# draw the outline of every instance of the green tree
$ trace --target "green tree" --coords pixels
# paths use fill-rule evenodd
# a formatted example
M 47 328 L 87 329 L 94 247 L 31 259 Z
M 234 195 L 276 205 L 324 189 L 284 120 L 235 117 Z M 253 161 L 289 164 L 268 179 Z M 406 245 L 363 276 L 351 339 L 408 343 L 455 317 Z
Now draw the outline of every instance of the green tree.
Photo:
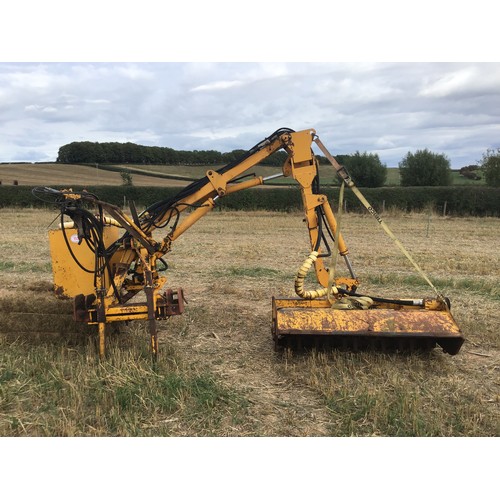
M 81 142 L 73 142 L 67 145 L 63 146 L 59 149 L 58 157 L 56 161 L 62 163 L 74 163 L 97 162 L 102 161 L 97 157 L 98 143 L 94 143 L 87 141 Z
M 237 150 L 233 150 L 230 152 L 222 153 L 221 160 L 224 163 L 230 163 L 234 161 L 239 159 L 247 153 L 247 151 L 242 149 L 235 149 Z
M 494 187 L 500 187 L 500 148 L 495 149 L 488 149 L 485 154 L 483 152 L 483 157 L 480 163 L 483 169 L 485 177 L 486 185 Z
M 406 186 L 443 186 L 451 184 L 451 171 L 449 159 L 443 154 L 434 153 L 426 149 L 422 150 L 418 150 L 414 153 L 408 152 L 406 156 L 399 162 L 399 168 L 401 179 L 401 185 Z
M 387 177 L 387 166 L 381 162 L 378 154 L 366 153 L 368 152 L 361 153 L 357 150 L 355 154 L 343 156 L 343 161 L 342 163 L 353 179 L 355 183 L 361 187 L 379 187 L 384 185 Z
M 129 170 L 124 170 L 120 172 L 120 175 L 122 179 L 122 185 L 125 186 L 133 186 L 132 175 Z

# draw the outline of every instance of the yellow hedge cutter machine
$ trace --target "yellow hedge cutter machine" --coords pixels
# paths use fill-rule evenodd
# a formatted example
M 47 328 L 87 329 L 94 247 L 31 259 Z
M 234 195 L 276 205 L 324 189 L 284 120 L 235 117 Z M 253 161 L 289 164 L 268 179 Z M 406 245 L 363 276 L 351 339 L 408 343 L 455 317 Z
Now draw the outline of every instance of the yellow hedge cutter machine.
M 451 314 L 449 301 L 441 295 L 357 188 L 345 169 L 341 167 L 327 150 L 313 129 L 296 132 L 283 127 L 260 142 L 237 160 L 217 170 L 208 170 L 205 177 L 191 183 L 170 199 L 158 201 L 139 214 L 131 203 L 131 215 L 89 193 L 36 187 L 33 193 L 57 204 L 61 213 L 61 227 L 49 233 L 55 290 L 58 295 L 73 298 L 75 321 L 98 325 L 100 353 L 104 357 L 106 324 L 136 320 L 148 320 L 152 355 L 155 360 L 158 352 L 157 321 L 184 312 L 183 290 L 162 290 L 167 280 L 163 273 L 167 267 L 164 256 L 173 250 L 175 241 L 187 230 L 215 207 L 219 199 L 239 191 L 264 184 L 279 176 L 292 177 L 300 188 L 310 242 L 309 253 L 295 280 L 296 298 L 272 298 L 272 334 L 276 347 L 324 346 L 329 345 L 355 349 L 365 347 L 405 349 L 442 347 L 449 354 L 457 354 L 464 340 Z M 329 160 L 342 180 L 342 185 L 351 189 L 411 262 L 417 271 L 431 287 L 436 296 L 426 299 L 391 299 L 361 295 L 357 291 L 359 283 L 349 259 L 347 247 L 328 199 L 319 188 L 318 161 L 312 150 L 313 141 Z M 247 177 L 245 172 L 281 148 L 289 154 L 280 173 L 267 177 Z M 304 290 L 304 279 L 312 266 L 320 287 L 315 290 Z M 337 255 L 344 259 L 350 275 L 346 277 L 335 277 L 335 262 Z M 169 233 L 159 242 L 153 238 L 154 229 L 169 227 Z M 328 268 L 324 261 L 331 255 L 333 261 Z

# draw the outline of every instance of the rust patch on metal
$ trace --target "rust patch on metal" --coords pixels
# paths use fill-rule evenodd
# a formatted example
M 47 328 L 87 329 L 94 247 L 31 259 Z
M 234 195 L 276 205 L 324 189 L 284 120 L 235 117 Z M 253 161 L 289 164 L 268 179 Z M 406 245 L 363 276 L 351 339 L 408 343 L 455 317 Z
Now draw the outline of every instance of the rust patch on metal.
M 184 311 L 184 303 L 187 302 L 184 296 L 183 289 L 179 287 L 177 290 L 167 289 L 159 298 L 157 302 L 157 306 L 156 315 L 157 319 L 165 319 L 171 316 L 176 315 L 181 315 Z
M 289 332 L 298 332 L 321 334 L 352 333 L 379 335 L 380 334 L 403 334 L 422 335 L 437 334 L 441 336 L 455 336 L 461 332 L 447 311 L 439 311 L 419 310 L 415 311 L 395 310 L 378 310 L 374 309 L 366 310 L 305 309 L 291 308 L 278 308 L 276 312 L 276 324 L 278 331 Z

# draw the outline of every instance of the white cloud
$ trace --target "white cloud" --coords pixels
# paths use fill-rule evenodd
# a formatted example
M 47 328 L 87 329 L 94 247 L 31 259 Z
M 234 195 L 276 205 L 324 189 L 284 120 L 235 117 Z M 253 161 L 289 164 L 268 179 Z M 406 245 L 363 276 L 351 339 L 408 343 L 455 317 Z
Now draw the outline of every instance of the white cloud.
M 471 66 L 451 73 L 446 74 L 427 86 L 419 92 L 419 95 L 434 97 L 443 97 L 452 95 L 458 92 L 461 92 L 473 83 L 477 77 L 477 70 Z
M 240 86 L 244 83 L 241 81 L 234 80 L 230 81 L 218 81 L 205 84 L 190 89 L 191 92 L 209 91 L 216 90 L 222 90 L 237 86 Z
M 32 104 L 31 105 L 27 105 L 24 109 L 29 112 L 34 111 L 34 112 L 51 113 L 57 112 L 57 108 L 56 108 L 52 106 L 47 106 Z
M 134 64 L 127 64 L 125 65 L 121 65 L 116 68 L 117 73 L 128 78 L 132 80 L 150 80 L 154 78 L 154 73 L 139 66 Z
M 500 65 L 493 63 L 485 63 L 483 64 L 471 64 L 460 67 L 452 66 L 450 71 L 446 72 L 437 76 L 433 74 L 433 79 L 430 78 L 426 85 L 418 94 L 425 97 L 450 97 L 464 95 L 477 95 L 493 93 L 498 95 L 500 87 Z
M 84 102 L 90 104 L 109 104 L 111 101 L 108 99 L 84 99 Z
M 475 161 L 487 147 L 498 146 L 500 115 L 500 64 L 460 63 L 270 63 L 80 63 L 30 64 L 0 63 L 0 162 L 29 155 L 29 161 L 55 159 L 59 146 L 77 140 L 109 141 L 126 141 L 184 149 L 217 149 L 223 151 L 250 147 L 280 127 L 315 128 L 332 153 L 349 153 L 358 150 L 378 153 L 383 162 L 393 167 L 409 149 L 427 148 L 448 154 L 456 168 Z

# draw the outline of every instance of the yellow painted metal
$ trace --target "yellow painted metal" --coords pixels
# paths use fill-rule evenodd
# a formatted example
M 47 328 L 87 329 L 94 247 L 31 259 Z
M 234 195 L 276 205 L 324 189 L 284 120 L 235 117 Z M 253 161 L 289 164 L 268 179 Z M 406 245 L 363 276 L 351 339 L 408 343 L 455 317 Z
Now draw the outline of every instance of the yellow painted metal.
M 299 184 L 303 188 L 310 188 L 317 174 L 317 164 L 311 149 L 312 137 L 310 130 L 304 130 L 306 131 L 296 132 L 291 134 L 291 140 L 285 147 L 293 153 L 290 157 L 290 162 L 286 168 L 287 170 L 291 168 L 291 175 Z
M 413 310 L 370 309 L 366 310 L 352 310 L 317 308 L 313 309 L 299 308 L 282 308 L 277 310 L 276 317 L 276 329 L 281 334 L 332 334 L 371 335 L 452 336 L 460 334 L 460 330 L 447 311 Z
M 253 179 L 228 186 L 225 194 L 228 195 L 242 190 L 261 185 L 264 183 L 262 175 Z
M 94 283 L 94 274 L 86 272 L 80 268 L 73 258 L 66 243 L 62 229 L 49 230 L 49 240 L 52 263 L 52 267 L 54 283 L 54 290 L 58 295 L 66 297 L 74 297 L 79 294 L 87 295 L 95 292 Z M 77 229 L 66 229 L 65 232 L 71 250 L 82 266 L 92 271 L 95 266 L 95 255 L 85 242 L 78 243 Z M 114 226 L 105 226 L 103 233 L 106 246 L 108 246 L 118 239 L 119 233 L 119 229 Z M 109 282 L 108 276 L 105 281 Z
M 188 229 L 196 222 L 214 208 L 215 204 L 210 197 L 202 206 L 198 208 L 193 212 L 180 224 L 170 236 L 171 241 L 174 241 L 182 234 Z
M 412 302 L 419 303 L 423 301 L 423 305 L 400 305 L 388 303 L 384 303 L 376 302 L 376 309 L 408 310 L 413 310 L 422 309 L 436 311 L 448 310 L 447 308 L 443 303 L 436 299 L 431 298 L 423 299 L 406 298 L 404 299 L 394 299 L 397 300 L 404 300 L 408 302 Z M 296 298 L 273 298 L 273 304 L 275 308 L 305 308 L 309 309 L 326 308 L 330 308 L 330 304 L 327 299 L 307 300 Z
M 219 196 L 225 196 L 227 187 L 227 182 L 224 177 L 224 176 L 213 170 L 208 170 L 206 175 L 212 185 Z
M 252 155 L 246 158 L 229 170 L 221 175 L 221 179 L 217 181 L 220 186 L 228 183 L 242 174 L 258 163 L 283 147 L 285 142 L 290 139 L 289 134 L 285 134 L 270 142 L 264 147 Z M 156 223 L 160 226 L 174 214 L 181 213 L 191 206 L 202 204 L 207 200 L 214 196 L 214 185 L 210 182 L 193 193 L 188 195 L 173 209 L 166 211 L 161 220 Z M 170 240 L 168 236 L 164 242 L 164 248 L 169 249 Z
M 288 146 L 293 152 L 293 161 L 295 165 L 301 164 L 305 162 L 309 163 L 312 157 L 311 146 L 313 138 L 316 132 L 312 129 L 307 129 L 305 130 L 291 133 L 291 142 Z
M 464 340 L 460 330 L 447 306 L 432 299 L 424 300 L 422 305 L 404 306 L 393 304 L 378 304 L 373 308 L 364 310 L 354 309 L 332 309 L 327 300 L 273 299 L 273 336 L 279 339 L 298 335 L 304 337 L 327 336 L 348 338 L 385 339 L 430 339 L 436 341 L 450 354 L 457 354 Z
M 104 224 L 108 225 L 112 225 L 117 227 L 122 228 L 122 227 L 116 220 L 111 217 L 103 216 L 103 220 Z M 68 229 L 75 228 L 75 224 L 74 221 L 66 221 L 68 222 L 64 222 L 64 228 Z M 59 227 L 61 227 L 61 224 L 59 224 Z
M 105 344 L 105 331 L 106 327 L 105 323 L 99 323 L 98 329 L 99 333 L 99 356 L 102 361 L 105 357 L 105 351 L 106 353 Z
M 106 323 L 117 322 L 124 322 L 136 320 L 149 320 L 149 305 L 145 302 L 139 302 L 131 305 L 116 305 L 110 306 L 106 305 L 105 309 L 106 315 Z M 96 312 L 91 317 L 91 319 L 87 322 L 90 324 L 98 324 Z M 155 302 L 158 302 L 158 294 L 155 297 Z M 161 317 L 157 319 L 162 319 Z
M 323 208 L 328 222 L 335 235 L 337 231 L 337 222 L 331 207 L 329 203 L 325 200 L 323 204 Z M 339 254 L 343 256 L 348 254 L 348 250 L 343 237 L 341 233 L 339 233 L 338 238 L 338 244 Z

